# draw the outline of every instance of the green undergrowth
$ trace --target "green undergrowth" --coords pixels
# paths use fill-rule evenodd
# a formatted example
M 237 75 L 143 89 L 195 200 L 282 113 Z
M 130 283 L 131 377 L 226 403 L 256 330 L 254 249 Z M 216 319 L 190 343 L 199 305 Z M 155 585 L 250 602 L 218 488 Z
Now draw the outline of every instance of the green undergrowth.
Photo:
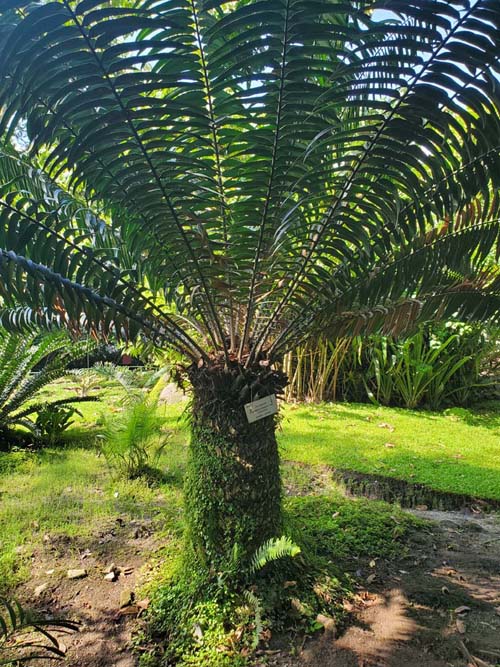
M 427 485 L 435 490 L 500 500 L 500 403 L 492 402 L 481 406 L 468 409 L 454 408 L 441 412 L 380 407 L 364 404 L 293 404 L 284 406 L 280 432 L 278 436 L 283 459 L 314 465 L 325 465 L 363 473 L 376 474 Z M 186 406 L 182 405 L 166 406 L 169 423 L 176 426 L 179 438 L 188 440 L 187 425 L 178 420 Z
M 149 635 L 138 639 L 142 647 L 149 641 L 151 648 L 141 655 L 140 666 L 175 664 L 181 667 L 239 667 L 248 664 L 256 646 L 272 643 L 275 636 L 286 637 L 292 647 L 294 638 L 313 633 L 322 627 L 316 620 L 318 613 L 333 618 L 338 626 L 345 621 L 343 601 L 352 595 L 355 581 L 347 572 L 346 565 L 379 558 L 388 559 L 405 554 L 411 547 L 411 534 L 423 526 L 422 522 L 386 503 L 347 499 L 332 487 L 325 495 L 289 497 L 285 502 L 286 530 L 298 553 L 271 560 L 254 572 L 249 563 L 240 563 L 208 574 L 196 564 L 196 559 L 181 548 L 179 543 L 158 554 L 156 572 L 144 592 L 152 597 L 149 618 Z

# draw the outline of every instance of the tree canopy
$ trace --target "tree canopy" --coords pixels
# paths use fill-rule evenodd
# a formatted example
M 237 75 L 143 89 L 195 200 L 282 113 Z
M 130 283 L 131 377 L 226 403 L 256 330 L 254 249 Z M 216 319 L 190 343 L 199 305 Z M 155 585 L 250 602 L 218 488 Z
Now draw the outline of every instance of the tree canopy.
M 145 0 L 113 2 L 98 0 L 3 0 L 0 6 L 0 134 L 4 141 L 0 161 L 0 290 L 5 309 L 1 322 L 10 326 L 58 319 L 72 329 L 89 328 L 102 335 L 134 336 L 138 331 L 171 345 L 194 360 L 216 354 L 248 364 L 278 355 L 317 327 L 336 334 L 381 328 L 393 333 L 432 317 L 498 318 L 500 313 L 499 239 L 500 127 L 499 102 L 500 6 L 497 0 L 353 0 L 346 2 L 331 0 Z M 30 149 L 16 153 L 9 139 L 21 131 Z

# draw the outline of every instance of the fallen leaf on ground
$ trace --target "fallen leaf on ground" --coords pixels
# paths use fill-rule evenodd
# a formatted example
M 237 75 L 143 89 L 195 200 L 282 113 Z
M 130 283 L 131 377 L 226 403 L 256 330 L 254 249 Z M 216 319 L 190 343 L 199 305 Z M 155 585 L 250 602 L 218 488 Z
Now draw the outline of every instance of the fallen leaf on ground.
M 395 430 L 393 426 L 391 424 L 384 422 L 378 424 L 379 429 L 380 428 L 385 428 L 392 432 Z
M 136 605 L 130 605 L 126 607 L 121 609 L 120 609 L 117 615 L 118 618 L 122 616 L 129 615 L 137 615 L 140 611 L 138 606 Z
M 462 620 L 458 619 L 456 621 L 456 627 L 459 633 L 461 634 L 465 634 L 466 627 L 464 622 Z
M 463 605 L 458 607 L 453 611 L 457 614 L 462 614 L 471 611 L 471 609 L 469 606 Z

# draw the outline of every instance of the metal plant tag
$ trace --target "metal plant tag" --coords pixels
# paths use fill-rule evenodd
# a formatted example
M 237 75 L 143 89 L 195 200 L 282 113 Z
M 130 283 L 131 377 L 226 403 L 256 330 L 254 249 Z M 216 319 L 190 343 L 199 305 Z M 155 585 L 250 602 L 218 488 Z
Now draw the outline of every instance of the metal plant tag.
M 246 404 L 244 406 L 247 418 L 249 423 L 252 423 L 259 420 L 274 414 L 277 413 L 278 409 L 276 395 L 272 394 L 268 396 Z

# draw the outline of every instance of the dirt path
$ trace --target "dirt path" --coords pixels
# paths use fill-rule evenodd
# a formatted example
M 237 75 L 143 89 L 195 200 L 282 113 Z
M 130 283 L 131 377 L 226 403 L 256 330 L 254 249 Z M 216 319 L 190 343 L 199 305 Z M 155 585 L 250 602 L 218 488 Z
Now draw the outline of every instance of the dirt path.
M 422 535 L 412 554 L 398 563 L 377 563 L 375 570 L 366 569 L 364 575 L 375 572 L 376 578 L 369 587 L 361 587 L 351 609 L 352 623 L 339 638 L 327 632 L 306 644 L 297 659 L 283 654 L 266 654 L 255 664 L 279 667 L 480 667 L 500 665 L 500 517 L 447 512 L 414 512 L 420 516 L 434 521 L 432 533 Z
M 377 577 L 368 585 L 361 585 L 350 608 L 351 624 L 339 638 L 327 633 L 306 643 L 298 657 L 290 657 L 288 651 L 261 652 L 255 664 L 276 667 L 479 667 L 500 665 L 500 517 L 448 512 L 414 512 L 424 518 L 433 520 L 432 531 L 416 534 L 418 542 L 409 556 L 395 563 L 377 562 L 373 569 L 367 564 L 355 574 L 362 583 L 373 573 Z M 130 647 L 131 632 L 137 626 L 136 613 L 129 615 L 119 611 L 128 592 L 134 592 L 139 572 L 157 546 L 152 522 L 134 521 L 125 524 L 118 520 L 105 524 L 91 539 L 46 537 L 44 545 L 34 553 L 31 581 L 22 587 L 19 596 L 33 606 L 52 614 L 57 613 L 82 622 L 81 632 L 63 637 L 71 667 L 136 667 L 137 661 Z M 115 582 L 104 580 L 105 569 L 113 564 L 124 569 Z M 69 569 L 86 569 L 87 576 L 73 581 L 66 576 Z
M 124 522 L 120 519 L 103 524 L 95 535 L 88 539 L 45 535 L 43 547 L 33 553 L 32 579 L 18 591 L 18 597 L 33 607 L 49 615 L 54 614 L 81 622 L 81 630 L 76 633 L 66 634 L 61 638 L 67 649 L 68 663 L 72 667 L 136 667 L 137 661 L 131 650 L 131 633 L 137 626 L 137 617 L 146 602 L 135 599 L 135 587 L 141 569 L 157 546 L 152 523 L 148 520 Z M 84 570 L 87 574 L 81 578 L 73 579 L 68 578 L 68 570 Z M 116 581 L 105 580 L 106 571 L 116 565 Z

